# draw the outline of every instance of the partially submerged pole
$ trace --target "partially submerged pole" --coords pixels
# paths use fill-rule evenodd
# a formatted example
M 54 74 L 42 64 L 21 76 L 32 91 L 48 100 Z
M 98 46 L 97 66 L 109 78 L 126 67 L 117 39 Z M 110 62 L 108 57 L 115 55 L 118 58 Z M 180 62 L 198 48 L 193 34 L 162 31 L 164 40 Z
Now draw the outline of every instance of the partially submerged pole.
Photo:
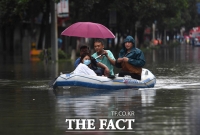
M 58 38 L 57 34 L 58 36 L 57 31 L 57 4 L 52 0 L 51 3 L 51 58 L 53 62 L 59 61 L 58 60 L 58 42 L 57 39 L 58 41 L 57 37 Z

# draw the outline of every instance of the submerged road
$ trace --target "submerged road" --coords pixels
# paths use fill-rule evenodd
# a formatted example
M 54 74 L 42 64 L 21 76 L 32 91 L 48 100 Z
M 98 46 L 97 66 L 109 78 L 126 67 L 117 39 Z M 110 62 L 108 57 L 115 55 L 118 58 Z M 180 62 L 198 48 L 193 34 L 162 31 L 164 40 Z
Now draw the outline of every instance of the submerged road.
M 146 62 L 145 68 L 149 69 L 157 78 L 157 82 L 154 88 L 140 89 L 108 90 L 102 90 L 79 87 L 66 87 L 55 92 L 48 86 L 48 82 L 55 78 L 61 72 L 69 72 L 73 70 L 73 64 L 64 62 L 60 63 L 50 63 L 46 64 L 42 62 L 23 62 L 19 56 L 13 59 L 9 57 L 0 57 L 0 65 L 1 63 L 0 73 L 0 134 L 5 135 L 31 135 L 35 134 L 40 135 L 86 134 L 122 134 L 147 135 L 180 135 L 198 135 L 200 131 L 200 81 L 200 47 L 194 47 L 187 45 L 182 45 L 175 48 L 163 48 L 145 52 Z M 100 131 L 78 131 L 68 132 L 68 125 L 66 118 L 70 119 L 74 118 L 87 119 L 96 119 L 103 118 L 115 120 L 120 119 L 134 119 L 131 130 L 115 131 L 117 130 L 104 132 Z M 116 112 L 118 115 L 114 115 Z M 100 125 L 94 125 L 97 127 Z

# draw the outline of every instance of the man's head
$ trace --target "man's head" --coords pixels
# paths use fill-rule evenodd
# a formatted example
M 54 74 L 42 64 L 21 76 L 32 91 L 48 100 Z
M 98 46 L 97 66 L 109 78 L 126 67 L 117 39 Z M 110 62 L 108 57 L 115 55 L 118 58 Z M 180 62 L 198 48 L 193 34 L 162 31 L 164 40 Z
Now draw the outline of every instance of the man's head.
M 103 39 L 95 39 L 94 44 L 94 48 L 97 53 L 99 53 L 103 51 L 104 47 L 104 43 Z
M 124 39 L 124 43 L 129 42 L 131 42 L 134 46 L 135 42 L 135 41 L 133 37 L 132 36 L 128 36 Z
M 89 53 L 89 47 L 86 45 L 82 45 L 80 48 L 80 56 L 84 54 L 85 53 Z
M 124 47 L 128 50 L 129 50 L 133 47 L 136 47 L 134 46 L 135 42 L 134 38 L 131 36 L 127 36 L 124 41 Z

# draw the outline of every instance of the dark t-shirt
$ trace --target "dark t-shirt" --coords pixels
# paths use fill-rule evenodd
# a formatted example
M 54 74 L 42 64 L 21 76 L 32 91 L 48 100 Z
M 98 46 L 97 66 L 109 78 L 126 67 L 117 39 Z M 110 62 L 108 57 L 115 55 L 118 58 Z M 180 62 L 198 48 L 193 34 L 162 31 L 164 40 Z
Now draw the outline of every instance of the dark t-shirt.
M 97 68 L 97 63 L 98 63 L 96 59 L 92 57 L 91 60 L 91 68 L 92 70 L 96 70 Z

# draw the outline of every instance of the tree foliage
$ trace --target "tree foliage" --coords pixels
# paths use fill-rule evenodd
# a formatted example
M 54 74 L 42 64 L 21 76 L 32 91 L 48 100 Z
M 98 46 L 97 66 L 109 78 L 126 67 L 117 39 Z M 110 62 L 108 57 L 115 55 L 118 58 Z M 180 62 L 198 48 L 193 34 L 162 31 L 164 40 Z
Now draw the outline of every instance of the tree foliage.
M 197 20 L 196 3 L 200 0 L 141 0 L 127 0 L 123 1 L 119 0 L 86 0 L 82 1 L 78 0 L 69 0 L 70 18 L 70 22 L 85 21 L 92 21 L 102 23 L 107 26 L 109 25 L 109 12 L 113 10 L 117 12 L 117 25 L 120 29 L 124 30 L 129 29 L 133 29 L 134 24 L 138 21 L 143 25 L 151 25 L 156 19 L 162 26 L 169 27 L 179 27 L 182 25 L 187 24 L 188 21 L 192 21 L 194 25 L 199 21 Z M 45 0 L 0 0 L 0 13 L 1 25 L 9 23 L 13 23 L 27 21 L 31 20 L 46 9 L 46 4 Z M 187 15 L 187 18 L 183 17 Z M 193 18 L 195 19 L 189 20 Z
M 29 21 L 33 19 L 34 17 L 38 16 L 39 13 L 44 9 L 45 5 L 45 0 L 10 0 L 1 0 L 0 3 L 0 23 L 1 27 L 3 25 L 9 24 L 16 25 L 17 23 L 21 23 L 25 21 Z
M 157 22 L 157 26 L 160 31 L 166 29 L 170 30 L 179 29 L 182 27 L 189 29 L 196 26 L 200 23 L 196 5 L 200 0 L 83 0 L 69 0 L 69 19 L 67 23 L 72 23 L 80 21 L 86 21 L 97 22 L 102 24 L 108 27 L 112 27 L 116 32 L 124 34 L 130 34 L 134 35 L 135 28 L 135 24 L 139 22 L 139 24 L 143 29 L 148 26 L 151 27 L 152 23 Z M 50 5 L 46 4 L 51 0 L 0 0 L 0 26 L 9 26 L 11 25 L 16 26 L 16 24 L 21 23 L 27 22 L 34 23 L 34 18 L 41 13 L 48 15 L 48 9 Z M 117 20 L 115 26 L 110 26 L 109 24 L 110 12 L 112 11 L 116 12 L 116 18 Z M 60 0 L 55 0 L 56 3 Z

